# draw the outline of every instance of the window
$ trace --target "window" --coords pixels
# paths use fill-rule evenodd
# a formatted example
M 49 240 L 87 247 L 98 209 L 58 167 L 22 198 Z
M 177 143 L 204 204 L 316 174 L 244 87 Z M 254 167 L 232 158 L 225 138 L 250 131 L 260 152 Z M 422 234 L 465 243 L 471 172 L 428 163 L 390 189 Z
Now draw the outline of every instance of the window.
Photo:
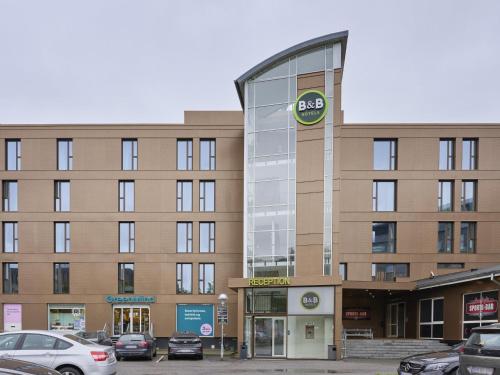
M 131 253 L 135 252 L 135 222 L 119 222 L 119 253 Z
M 200 253 L 211 253 L 215 252 L 215 222 L 200 222 L 199 226 L 200 232 L 199 230 L 200 240 L 199 249 Z
M 463 139 L 462 146 L 462 170 L 474 170 L 478 168 L 478 139 Z
M 396 278 L 405 277 L 409 277 L 409 264 L 405 263 L 397 263 L 393 264 L 381 263 L 372 263 L 372 281 L 396 281 Z
M 119 211 L 124 212 L 130 212 L 134 211 L 134 199 L 135 201 L 134 192 L 134 181 L 119 181 Z
M 193 154 L 193 144 L 192 139 L 177 139 L 177 170 L 192 170 L 193 168 L 192 164 Z
M 437 269 L 464 269 L 464 263 L 437 263 Z
M 215 139 L 200 139 L 200 170 L 216 170 L 216 143 Z
M 192 181 L 177 181 L 177 211 L 181 212 L 192 211 Z
M 122 170 L 138 170 L 138 146 L 137 139 L 122 139 Z
M 215 211 L 215 181 L 200 181 L 200 211 L 211 212 Z
M 63 253 L 70 252 L 70 222 L 55 222 L 55 252 L 58 253 Z
M 477 327 L 487 325 L 498 322 L 498 312 L 497 308 L 498 302 L 498 290 L 493 291 L 485 291 L 474 293 L 464 294 L 463 299 L 463 338 L 465 339 L 469 337 L 471 333 L 471 329 Z
M 438 184 L 439 188 L 438 195 L 438 211 L 453 211 L 454 184 L 454 181 L 444 181 L 440 180 Z
M 347 270 L 347 263 L 339 263 L 339 274 L 342 281 L 347 280 L 348 275 Z
M 453 229 L 453 222 L 438 222 L 438 239 L 437 248 L 438 252 L 443 253 L 451 253 L 453 250 L 453 236 L 454 238 Z
M 3 290 L 2 288 L 4 294 L 16 294 L 19 292 L 18 279 L 18 263 L 3 263 Z
M 53 290 L 54 294 L 69 294 L 69 263 L 54 263 Z
M 215 284 L 214 280 L 215 278 L 214 273 L 215 265 L 212 263 L 199 263 L 199 294 L 215 294 Z
M 18 222 L 3 222 L 3 253 L 18 253 Z
M 21 170 L 21 140 L 17 139 L 6 139 L 5 142 L 5 169 L 13 171 Z
M 22 334 L 20 333 L 16 333 L 12 334 L 8 334 L 0 336 L 0 350 L 14 350 L 18 341 Z
M 177 253 L 192 253 L 192 222 L 177 222 Z
M 54 349 L 57 338 L 56 337 L 39 334 L 28 333 L 25 337 L 22 344 L 20 350 L 50 350 Z
M 3 181 L 2 187 L 3 189 L 2 195 L 3 197 L 3 211 L 8 212 L 18 211 L 18 181 Z
M 420 338 L 443 339 L 444 311 L 444 298 L 440 297 L 439 298 L 425 299 L 419 301 L 420 311 L 419 321 L 420 325 Z
M 134 263 L 118 263 L 118 294 L 134 293 Z
M 460 249 L 461 253 L 474 253 L 476 249 L 476 222 L 461 222 L 460 243 Z
M 249 313 L 261 314 L 270 313 L 287 313 L 287 288 L 245 288 L 246 312 Z
M 176 272 L 176 294 L 192 294 L 192 264 L 188 263 L 177 263 Z
M 60 212 L 65 212 L 70 211 L 70 181 L 55 181 L 55 211 Z
M 477 211 L 477 181 L 467 181 L 463 180 L 462 183 L 461 206 L 461 211 Z
M 372 198 L 373 202 L 373 211 L 396 211 L 396 181 L 373 181 L 373 194 Z
M 378 222 L 376 223 L 372 223 L 372 253 L 396 253 L 396 223 L 392 222 Z
M 455 139 L 440 139 L 439 148 L 439 170 L 455 170 Z
M 58 170 L 62 171 L 63 170 L 73 170 L 72 160 L 73 162 L 72 143 L 72 139 L 57 139 L 57 160 Z
M 397 169 L 397 140 L 393 139 L 375 139 L 373 146 L 373 166 L 374 170 L 393 170 Z

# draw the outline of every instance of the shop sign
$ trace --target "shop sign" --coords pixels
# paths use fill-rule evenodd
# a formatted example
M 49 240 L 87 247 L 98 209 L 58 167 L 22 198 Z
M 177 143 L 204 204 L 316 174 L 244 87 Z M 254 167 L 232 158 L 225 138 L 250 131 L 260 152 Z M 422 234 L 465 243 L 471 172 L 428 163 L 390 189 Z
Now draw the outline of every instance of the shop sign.
M 347 308 L 343 310 L 343 319 L 346 320 L 369 320 L 370 318 L 370 310 L 365 308 Z
M 4 331 L 8 332 L 11 331 L 17 331 L 22 329 L 22 304 L 4 304 L 3 313 L 4 327 Z
M 326 115 L 328 108 L 328 101 L 322 92 L 315 90 L 309 90 L 304 92 L 298 97 L 293 109 L 293 113 L 296 120 L 303 125 L 312 125 L 321 121 Z
M 497 300 L 487 297 L 481 298 L 476 298 L 469 302 L 465 304 L 465 313 L 472 316 L 489 315 L 493 315 L 497 313 Z
M 115 296 L 109 295 L 105 297 L 105 301 L 109 303 L 155 303 L 156 301 L 156 297 L 152 296 Z
M 320 302 L 320 298 L 317 293 L 313 292 L 308 292 L 303 295 L 301 299 L 301 303 L 303 307 L 310 310 L 313 309 L 317 308 Z
M 180 332 L 186 331 L 193 332 L 201 336 L 210 337 L 214 336 L 214 304 L 177 304 L 177 312 L 176 330 Z
M 290 285 L 290 279 L 287 277 L 259 277 L 257 278 L 250 278 L 249 281 L 249 285 L 252 286 L 279 286 Z

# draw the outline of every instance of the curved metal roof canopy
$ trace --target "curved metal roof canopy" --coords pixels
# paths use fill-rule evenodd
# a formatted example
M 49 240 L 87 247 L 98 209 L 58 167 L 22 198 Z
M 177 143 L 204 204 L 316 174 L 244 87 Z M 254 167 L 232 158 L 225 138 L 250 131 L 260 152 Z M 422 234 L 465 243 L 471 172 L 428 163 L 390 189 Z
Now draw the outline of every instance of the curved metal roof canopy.
M 301 53 L 307 50 L 310 50 L 325 44 L 341 42 L 341 64 L 343 69 L 347 44 L 348 32 L 346 29 L 345 31 L 337 32 L 312 39 L 298 44 L 280 52 L 272 56 L 253 67 L 246 72 L 234 81 L 242 108 L 244 108 L 244 85 L 247 80 L 260 73 L 266 70 L 281 60 Z

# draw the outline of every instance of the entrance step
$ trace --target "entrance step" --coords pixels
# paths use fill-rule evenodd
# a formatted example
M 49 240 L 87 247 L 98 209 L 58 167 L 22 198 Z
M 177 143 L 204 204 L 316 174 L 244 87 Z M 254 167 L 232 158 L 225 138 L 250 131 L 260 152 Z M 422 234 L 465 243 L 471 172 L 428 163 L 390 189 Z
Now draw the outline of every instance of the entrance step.
M 451 348 L 446 344 L 435 340 L 399 339 L 348 339 L 346 342 L 346 346 L 345 357 L 352 358 L 381 358 L 400 359 L 405 357 L 424 353 L 449 350 Z

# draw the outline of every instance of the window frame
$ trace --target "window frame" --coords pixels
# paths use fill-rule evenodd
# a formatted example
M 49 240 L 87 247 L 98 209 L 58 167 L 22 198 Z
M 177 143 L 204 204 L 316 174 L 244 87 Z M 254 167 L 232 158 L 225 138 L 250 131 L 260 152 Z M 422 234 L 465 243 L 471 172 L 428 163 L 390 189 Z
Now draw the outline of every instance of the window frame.
M 478 184 L 478 180 L 462 180 L 461 187 L 461 211 L 466 212 L 473 212 L 477 211 L 477 196 Z M 466 196 L 466 195 L 469 191 L 470 190 L 466 187 L 468 186 L 472 186 L 472 198 L 473 200 L 472 205 L 472 209 L 467 209 Z
M 202 253 L 215 253 L 216 247 L 216 225 L 215 221 L 201 221 L 203 222 L 199 222 L 199 252 Z M 202 243 L 203 238 L 202 237 L 202 225 L 208 225 L 208 251 L 203 250 Z M 212 236 L 213 233 L 213 238 Z
M 193 180 L 177 180 L 176 189 L 176 208 L 177 212 L 192 212 L 193 210 Z M 184 192 L 185 188 L 184 189 L 184 184 L 190 184 L 191 188 L 191 193 L 189 198 L 190 200 L 190 209 L 184 209 L 185 195 L 188 200 L 187 193 Z
M 460 253 L 465 254 L 475 254 L 477 250 L 477 222 L 475 221 L 461 221 L 460 224 Z M 470 227 L 467 230 L 468 237 L 467 238 L 467 243 L 470 244 L 471 238 L 472 237 L 472 249 L 470 249 L 468 245 L 465 249 L 462 245 L 463 245 L 462 234 L 463 224 L 467 224 L 473 228 L 471 232 Z
M 136 237 L 135 228 L 135 222 L 133 221 L 121 221 L 117 224 L 119 224 L 119 235 L 118 242 L 119 246 L 118 251 L 120 253 L 135 253 L 135 241 Z M 126 225 L 128 228 L 128 237 L 126 240 L 128 248 L 126 251 L 122 249 L 122 225 Z
M 398 138 L 373 138 L 373 170 L 380 171 L 386 171 L 397 170 L 398 143 Z M 382 143 L 385 142 L 389 142 L 389 147 L 388 162 L 389 168 L 383 168 L 383 169 L 375 167 L 376 155 L 375 156 L 376 151 L 375 144 L 378 143 Z
M 193 222 L 191 221 L 180 221 L 176 223 L 176 253 L 193 253 Z M 185 247 L 185 251 L 180 251 L 179 245 L 181 240 L 180 235 L 180 231 L 181 226 L 185 226 L 185 230 L 186 236 L 183 242 Z
M 199 211 L 202 212 L 215 212 L 216 210 L 216 185 L 215 180 L 200 180 L 199 183 Z M 207 202 L 206 185 L 208 185 L 209 184 L 213 184 L 213 209 L 207 209 Z
M 200 164 L 200 170 L 208 171 L 209 170 L 216 170 L 216 138 L 202 138 L 201 137 L 199 146 Z M 202 162 L 203 159 L 202 146 L 203 143 L 208 143 L 208 168 L 202 168 L 203 163 Z
M 410 276 L 410 263 L 401 262 L 401 263 L 379 262 L 373 262 L 375 263 L 371 263 L 372 267 L 372 281 L 380 281 L 397 282 L 398 277 L 399 278 L 409 278 Z M 393 267 L 393 271 L 389 272 L 386 270 L 382 271 L 384 275 L 383 280 L 378 280 L 377 275 L 376 269 L 377 265 L 385 265 L 386 267 L 391 266 Z M 398 276 L 398 272 L 397 267 L 399 266 L 402 265 L 406 266 L 407 274 L 404 276 Z M 392 279 L 388 279 L 385 275 L 393 273 L 394 275 Z
M 454 251 L 454 222 L 452 221 L 439 221 L 438 224 L 437 248 L 437 252 L 446 254 L 453 253 Z M 447 228 L 444 230 L 445 235 L 444 241 L 440 241 L 440 235 L 441 231 L 440 228 L 442 224 L 446 224 Z M 443 242 L 445 246 L 444 245 L 444 249 L 440 248 L 440 243 Z M 447 233 L 450 234 L 449 238 L 447 237 L 446 236 Z M 450 226 L 451 230 L 449 230 L 448 226 Z M 449 251 L 447 250 L 448 246 L 449 244 Z
M 70 294 L 70 262 L 53 262 L 53 294 Z M 64 284 L 64 283 L 63 266 L 67 266 L 67 291 Z
M 135 263 L 131 262 L 119 262 L 118 265 L 118 294 L 133 294 L 135 291 Z M 132 270 L 131 285 L 127 286 L 126 270 Z
M 462 138 L 462 170 L 478 170 L 478 154 L 479 138 Z M 464 158 L 466 144 L 470 145 L 468 146 L 469 157 L 467 161 Z
M 177 156 L 176 163 L 176 170 L 183 171 L 188 171 L 193 170 L 193 138 L 178 138 L 176 144 L 176 152 Z M 180 155 L 180 150 L 179 145 L 185 142 L 186 151 L 185 155 Z M 182 159 L 186 166 L 186 168 L 180 168 L 180 162 Z
M 480 326 L 491 324 L 499 322 L 500 317 L 497 311 L 497 319 L 485 319 L 480 315 L 478 320 L 465 320 L 465 296 L 475 294 L 479 294 L 481 299 L 482 299 L 483 294 L 493 292 L 497 292 L 497 302 L 499 297 L 500 291 L 497 289 L 492 289 L 488 290 L 483 290 L 475 292 L 465 293 L 462 294 L 462 312 L 461 327 L 462 331 L 461 335 L 463 340 L 467 340 L 464 334 L 465 329 L 465 324 L 472 324 L 479 323 Z
M 372 185 L 372 208 L 373 212 L 397 212 L 397 180 L 373 180 Z M 391 210 L 383 210 L 379 209 L 379 199 L 380 201 L 379 192 L 379 184 L 383 183 L 393 183 L 393 205 L 392 203 L 393 209 Z
M 372 222 L 372 254 L 396 254 L 397 252 L 397 222 L 391 221 L 378 221 L 376 222 Z M 374 237 L 374 226 L 377 224 L 386 224 L 389 226 L 388 229 L 388 233 L 392 233 L 389 227 L 392 225 L 393 227 L 392 231 L 393 235 L 392 240 L 392 251 L 391 248 L 391 243 L 387 242 L 389 249 L 384 251 L 375 251 L 374 244 L 375 244 Z
M 348 267 L 347 262 L 339 262 L 339 274 L 341 281 L 345 281 L 348 280 Z
M 439 138 L 439 151 L 438 170 L 456 170 L 456 138 Z M 441 161 L 442 157 L 441 152 L 441 146 L 442 142 L 447 142 L 446 147 L 446 156 L 445 154 L 446 162 L 446 168 L 441 168 Z
M 19 262 L 2 262 L 2 294 L 19 294 Z M 13 282 L 13 278 L 12 265 L 15 265 L 17 272 L 15 276 L 15 283 Z
M 419 338 L 424 339 L 431 339 L 442 340 L 443 337 L 433 337 L 433 325 L 442 325 L 443 336 L 444 336 L 444 297 L 432 297 L 430 298 L 426 298 L 420 299 L 418 305 L 419 309 L 418 330 L 418 334 Z M 430 322 L 421 322 L 422 314 L 422 302 L 431 300 L 431 312 L 430 316 L 431 318 Z M 438 300 L 443 300 L 443 321 L 434 321 L 434 317 L 435 301 Z M 431 327 L 431 337 L 422 337 L 421 334 L 420 327 L 423 325 L 427 325 Z
M 463 269 L 465 268 L 465 264 L 464 263 L 456 262 L 438 262 L 437 265 L 437 269 L 443 269 L 450 270 Z M 443 267 L 443 265 L 451 266 L 452 265 L 458 265 L 461 267 Z
M 198 288 L 199 294 L 210 295 L 216 294 L 215 293 L 215 263 L 207 263 L 203 262 L 205 263 L 199 263 L 198 272 Z M 206 292 L 205 290 L 209 290 L 208 286 L 206 285 L 209 285 L 210 281 L 207 281 L 206 276 L 206 267 L 211 265 L 212 269 L 212 273 L 213 277 L 212 284 L 212 291 L 210 292 L 211 291 Z
M 11 254 L 20 252 L 19 251 L 19 243 L 18 222 L 16 221 L 5 221 L 3 222 L 2 223 L 2 253 Z M 12 251 L 8 250 L 6 245 L 7 245 L 6 227 L 12 225 L 12 236 L 11 241 L 13 246 Z
M 119 180 L 118 206 L 119 212 L 135 212 L 135 180 Z M 131 209 L 126 209 L 127 207 L 127 184 L 131 184 L 133 192 L 132 191 L 131 205 L 132 205 Z
M 55 180 L 54 183 L 54 208 L 55 212 L 70 212 L 71 210 L 71 185 L 70 180 Z M 68 185 L 68 196 L 67 198 L 68 202 L 67 204 L 68 208 L 67 210 L 63 210 L 63 201 L 65 200 L 62 193 L 64 190 L 62 185 L 67 183 Z
M 121 170 L 126 171 L 133 171 L 138 170 L 138 139 L 136 138 L 122 138 L 121 143 Z M 125 169 L 125 162 L 126 158 L 125 151 L 125 146 L 124 148 L 125 143 L 131 143 L 131 153 L 129 163 L 130 161 L 131 168 L 129 169 Z
M 54 253 L 67 253 L 71 252 L 71 241 L 70 222 L 68 221 L 57 221 L 59 222 L 54 222 Z M 64 225 L 63 231 L 64 241 L 64 248 L 62 251 L 58 251 L 57 244 L 58 243 L 57 238 L 58 236 L 57 229 L 59 225 Z
M 176 294 L 184 294 L 188 295 L 193 294 L 193 264 L 191 263 L 185 263 L 179 262 L 181 263 L 176 263 Z M 188 292 L 184 292 L 182 288 L 185 279 L 184 274 L 185 270 L 184 267 L 186 267 L 190 268 L 190 278 L 189 283 L 190 289 Z
M 73 141 L 71 138 L 58 138 L 57 141 L 57 170 L 60 171 L 68 171 L 73 170 L 73 149 L 72 145 Z M 65 162 L 67 166 L 67 168 L 62 168 L 61 165 L 62 160 L 61 157 L 60 153 L 62 149 L 61 146 L 64 145 L 66 149 L 66 154 L 67 156 Z
M 5 139 L 5 170 L 8 171 L 20 171 L 21 169 L 21 156 L 22 158 L 21 149 L 21 139 L 17 138 L 12 138 L 14 139 Z M 10 169 L 9 166 L 9 143 L 14 143 L 16 144 L 15 149 L 16 154 L 15 159 L 15 169 Z
M 438 211 L 441 212 L 453 212 L 455 207 L 454 196 L 455 198 L 455 185 L 454 180 L 438 180 Z M 450 186 L 450 209 L 448 210 L 444 209 L 443 198 L 443 193 L 444 189 L 443 188 L 444 184 L 448 184 L 449 182 Z
M 18 203 L 18 180 L 2 180 L 2 212 L 18 212 L 19 207 Z M 15 186 L 16 194 L 15 209 L 11 209 L 12 204 L 14 199 L 11 199 L 11 185 Z

